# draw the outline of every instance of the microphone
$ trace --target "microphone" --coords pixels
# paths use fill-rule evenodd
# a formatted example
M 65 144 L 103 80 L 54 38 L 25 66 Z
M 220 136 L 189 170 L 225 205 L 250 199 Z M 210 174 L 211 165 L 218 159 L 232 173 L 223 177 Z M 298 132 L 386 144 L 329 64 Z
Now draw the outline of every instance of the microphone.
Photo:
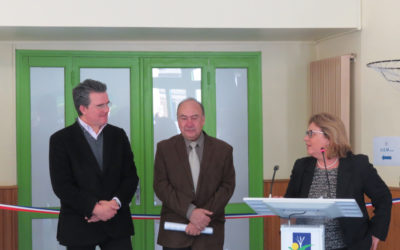
M 331 198 L 331 191 L 329 179 L 328 174 L 327 167 L 326 163 L 325 156 L 326 149 L 322 147 L 321 146 L 321 151 L 323 159 L 325 170 L 326 176 L 328 187 L 328 198 Z
M 275 177 L 276 171 L 279 170 L 279 166 L 277 165 L 275 165 L 273 169 L 274 170 L 272 179 L 270 189 L 269 198 L 273 197 L 272 196 L 272 190 Z

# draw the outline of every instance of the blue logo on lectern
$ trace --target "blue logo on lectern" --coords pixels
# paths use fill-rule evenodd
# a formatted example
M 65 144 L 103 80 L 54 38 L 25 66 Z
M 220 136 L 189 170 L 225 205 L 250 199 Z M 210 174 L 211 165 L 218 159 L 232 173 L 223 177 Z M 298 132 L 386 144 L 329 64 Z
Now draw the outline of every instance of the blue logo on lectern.
M 291 250 L 311 250 L 311 233 L 293 233 L 293 242 L 291 247 L 288 248 Z

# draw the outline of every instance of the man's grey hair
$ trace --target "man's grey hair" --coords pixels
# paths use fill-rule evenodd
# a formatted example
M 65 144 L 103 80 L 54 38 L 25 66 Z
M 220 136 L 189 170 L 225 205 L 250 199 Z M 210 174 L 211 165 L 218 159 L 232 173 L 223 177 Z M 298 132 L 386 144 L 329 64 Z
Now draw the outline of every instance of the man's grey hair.
M 83 115 L 82 114 L 79 108 L 81 105 L 85 107 L 89 107 L 90 101 L 89 94 L 94 92 L 97 93 L 102 93 L 106 92 L 107 88 L 106 84 L 102 83 L 102 82 L 90 79 L 87 79 L 81 83 L 73 89 L 73 99 L 75 108 L 79 116 Z
M 202 112 L 202 115 L 205 116 L 205 113 L 203 104 L 196 99 L 192 97 L 188 97 L 190 98 L 187 98 L 183 100 L 178 104 L 177 111 L 179 110 L 180 106 L 184 103 L 189 101 L 193 101 L 197 103 L 201 108 Z M 178 116 L 178 111 L 177 114 Z

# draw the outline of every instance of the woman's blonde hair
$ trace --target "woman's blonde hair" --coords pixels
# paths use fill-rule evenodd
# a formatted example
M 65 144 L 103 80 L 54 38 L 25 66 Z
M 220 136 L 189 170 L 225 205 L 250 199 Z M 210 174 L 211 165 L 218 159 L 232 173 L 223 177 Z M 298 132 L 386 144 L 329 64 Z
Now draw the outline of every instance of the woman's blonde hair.
M 327 157 L 330 158 L 338 157 L 341 158 L 346 156 L 351 151 L 351 147 L 346 133 L 345 127 L 342 121 L 337 117 L 331 114 L 327 113 L 319 113 L 311 116 L 309 120 L 309 124 L 313 123 L 317 126 L 320 127 L 326 137 L 329 139 L 330 143 L 327 149 Z

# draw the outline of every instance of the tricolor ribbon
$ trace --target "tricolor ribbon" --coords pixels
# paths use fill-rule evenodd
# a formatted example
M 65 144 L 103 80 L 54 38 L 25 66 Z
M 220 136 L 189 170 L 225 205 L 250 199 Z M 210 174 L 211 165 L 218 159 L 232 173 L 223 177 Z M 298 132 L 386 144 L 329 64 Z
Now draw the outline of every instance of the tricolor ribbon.
M 21 212 L 39 213 L 44 214 L 59 214 L 60 211 L 56 209 L 41 208 L 24 206 L 9 205 L 5 204 L 0 204 L 0 209 L 5 210 Z M 251 213 L 245 213 L 243 214 L 226 214 L 225 217 L 227 219 L 237 219 L 254 218 L 269 217 L 276 216 L 274 215 L 262 215 Z M 159 215 L 144 214 L 132 214 L 131 217 L 135 220 L 143 220 L 148 219 L 157 220 L 161 219 Z M 397 204 L 400 203 L 400 198 L 395 198 L 391 200 L 393 204 Z M 366 207 L 372 207 L 372 203 L 366 203 Z

